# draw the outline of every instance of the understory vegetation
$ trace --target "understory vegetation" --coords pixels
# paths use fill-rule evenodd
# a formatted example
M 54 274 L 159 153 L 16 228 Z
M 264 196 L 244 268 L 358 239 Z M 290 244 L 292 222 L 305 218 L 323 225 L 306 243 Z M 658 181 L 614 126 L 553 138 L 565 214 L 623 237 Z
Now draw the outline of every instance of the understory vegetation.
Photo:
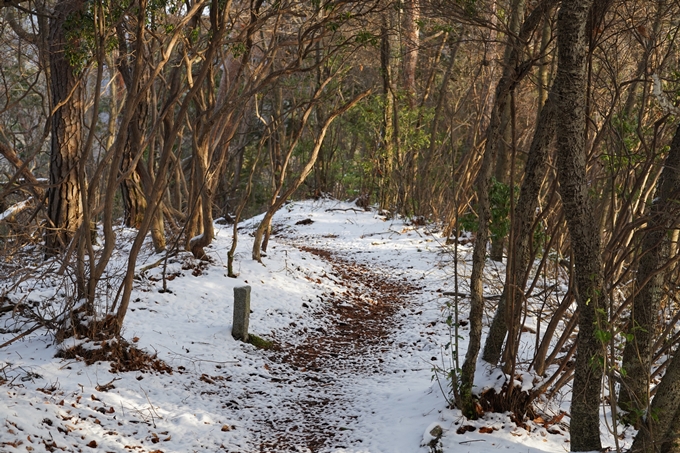
M 437 224 L 456 256 L 463 241 L 474 245 L 471 271 L 463 276 L 457 257 L 451 265 L 455 288 L 450 294 L 451 357 L 445 388 L 450 401 L 470 419 L 489 411 L 510 412 L 518 425 L 535 416 L 534 407 L 571 387 L 571 451 L 601 451 L 600 416 L 606 406 L 614 433 L 625 423 L 639 430 L 631 452 L 680 452 L 679 254 L 680 222 L 680 52 L 678 45 L 680 5 L 676 0 L 313 0 L 158 0 L 17 0 L 0 4 L 0 188 L 1 312 L 11 312 L 24 323 L 13 341 L 38 328 L 48 328 L 59 342 L 76 336 L 106 343 L 120 339 L 136 280 L 146 271 L 136 265 L 149 236 L 160 260 L 150 267 L 167 267 L 168 258 L 187 252 L 208 267 L 216 223 L 234 225 L 227 275 L 234 278 L 240 220 L 264 213 L 255 231 L 251 259 L 263 262 L 273 230 L 272 218 L 290 199 L 331 198 L 355 201 L 356 209 L 375 209 L 387 218 L 404 218 L 414 225 Z M 500 391 L 478 392 L 474 377 L 481 362 L 501 369 L 510 379 Z M 460 323 L 470 329 L 467 351 L 457 348 Z M 498 294 L 489 293 L 489 273 L 496 272 Z M 136 349 L 108 350 L 114 361 Z M 19 289 L 30 278 L 36 290 L 29 296 Z M 253 345 L 265 349 L 276 346 L 253 336 Z M 470 314 L 457 312 L 463 298 Z M 153 356 L 130 360 L 155 364 Z M 525 348 L 527 332 L 536 344 Z

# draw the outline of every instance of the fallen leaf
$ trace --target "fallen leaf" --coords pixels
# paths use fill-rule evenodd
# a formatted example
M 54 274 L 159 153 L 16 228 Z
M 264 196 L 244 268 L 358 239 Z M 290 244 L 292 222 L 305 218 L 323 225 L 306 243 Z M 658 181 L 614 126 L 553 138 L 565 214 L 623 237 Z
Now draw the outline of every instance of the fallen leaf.
M 553 425 L 558 423 L 563 419 L 566 414 L 566 412 L 562 411 L 561 413 L 554 417 L 548 422 L 544 425 L 548 425 L 544 427 L 546 427 L 550 425 Z
M 458 433 L 456 434 L 464 434 L 467 432 L 472 432 L 476 430 L 476 428 L 470 425 L 466 425 L 459 427 L 456 432 Z

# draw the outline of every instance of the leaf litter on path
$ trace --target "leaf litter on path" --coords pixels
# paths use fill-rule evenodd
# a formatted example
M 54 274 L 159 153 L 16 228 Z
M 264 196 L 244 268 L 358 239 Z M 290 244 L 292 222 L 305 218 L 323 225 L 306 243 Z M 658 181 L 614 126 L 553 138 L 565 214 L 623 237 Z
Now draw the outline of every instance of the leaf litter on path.
M 420 288 L 406 282 L 387 277 L 374 272 L 366 266 L 336 256 L 328 250 L 303 246 L 299 248 L 331 263 L 338 282 L 345 290 L 341 293 L 323 294 L 323 303 L 312 315 L 324 323 L 324 327 L 317 330 L 297 329 L 277 336 L 278 347 L 270 356 L 270 373 L 287 383 L 281 386 L 283 391 L 289 386 L 297 387 L 298 392 L 283 402 L 287 410 L 278 410 L 266 415 L 262 422 L 270 426 L 270 431 L 264 432 L 259 447 L 262 452 L 292 451 L 300 447 L 316 452 L 324 448 L 341 448 L 344 439 L 351 438 L 350 430 L 359 415 L 354 413 L 351 391 L 342 388 L 343 378 L 383 373 L 381 354 L 394 346 L 390 334 L 397 328 L 400 321 L 396 315 L 408 300 L 408 295 Z M 285 342 L 291 336 L 304 338 L 294 344 Z M 297 414 L 293 420 L 290 413 Z

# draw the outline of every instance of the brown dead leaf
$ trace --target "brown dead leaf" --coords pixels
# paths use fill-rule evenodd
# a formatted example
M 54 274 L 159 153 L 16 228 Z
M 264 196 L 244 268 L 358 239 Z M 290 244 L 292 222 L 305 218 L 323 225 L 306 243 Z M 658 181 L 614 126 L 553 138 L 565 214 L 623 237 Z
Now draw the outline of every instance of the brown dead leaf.
M 88 447 L 93 448 L 97 448 L 97 446 L 98 446 L 96 441 L 94 440 L 93 440 L 87 444 Z
M 550 421 L 545 424 L 549 425 L 553 425 L 559 423 L 563 419 L 566 414 L 564 411 L 559 414 L 551 419 Z
M 209 384 L 215 384 L 215 381 L 212 379 L 206 374 L 202 374 L 199 380 L 205 382 Z
M 489 434 L 494 432 L 495 430 L 491 427 L 482 427 L 479 429 L 479 433 Z
M 456 430 L 457 434 L 464 434 L 467 432 L 472 432 L 476 430 L 477 429 L 473 426 L 469 425 L 465 425 L 460 427 Z
M 222 432 L 226 432 L 231 430 L 231 427 L 228 425 L 226 424 L 222 426 L 221 430 Z

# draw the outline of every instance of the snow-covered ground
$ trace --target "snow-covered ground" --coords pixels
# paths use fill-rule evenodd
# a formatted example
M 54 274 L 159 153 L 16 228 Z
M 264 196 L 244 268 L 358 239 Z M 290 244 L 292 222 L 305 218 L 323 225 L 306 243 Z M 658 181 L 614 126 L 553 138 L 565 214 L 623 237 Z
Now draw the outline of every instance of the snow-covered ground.
M 82 360 L 54 358 L 59 348 L 50 334 L 40 329 L 0 350 L 0 368 L 5 382 L 0 388 L 0 451 L 203 452 L 343 452 L 396 453 L 429 452 L 430 432 L 438 425 L 443 431 L 443 452 L 488 452 L 493 451 L 568 452 L 568 416 L 548 431 L 538 423 L 529 422 L 530 431 L 514 426 L 507 414 L 491 414 L 470 423 L 457 410 L 447 408 L 445 375 L 433 370 L 451 367 L 450 331 L 446 321 L 451 300 L 442 293 L 453 290 L 453 252 L 434 226 L 414 226 L 339 201 L 323 200 L 289 203 L 274 217 L 274 233 L 262 265 L 251 260 L 252 232 L 260 218 L 241 224 L 234 279 L 227 277 L 226 263 L 232 227 L 216 225 L 217 238 L 207 251 L 213 262 L 207 266 L 183 254 L 168 259 L 168 291 L 161 291 L 163 264 L 140 272 L 123 332 L 124 338 L 166 362 L 173 372 L 111 372 L 110 362 L 100 362 L 87 366 Z M 244 285 L 252 286 L 250 331 L 281 346 L 276 350 L 263 350 L 231 338 L 233 287 Z M 460 292 L 467 293 L 471 245 L 459 245 Z M 15 320 L 9 312 L 1 321 L 0 343 L 16 338 Z M 499 383 L 504 376 L 481 367 L 478 382 Z M 501 268 L 489 272 L 489 295 L 500 290 Z M 163 257 L 148 254 L 138 266 L 139 270 Z M 466 345 L 466 327 L 461 327 L 461 363 Z M 461 300 L 461 320 L 467 319 L 467 299 Z M 366 330 L 357 323 L 374 322 Z M 561 408 L 568 410 L 567 394 Z

